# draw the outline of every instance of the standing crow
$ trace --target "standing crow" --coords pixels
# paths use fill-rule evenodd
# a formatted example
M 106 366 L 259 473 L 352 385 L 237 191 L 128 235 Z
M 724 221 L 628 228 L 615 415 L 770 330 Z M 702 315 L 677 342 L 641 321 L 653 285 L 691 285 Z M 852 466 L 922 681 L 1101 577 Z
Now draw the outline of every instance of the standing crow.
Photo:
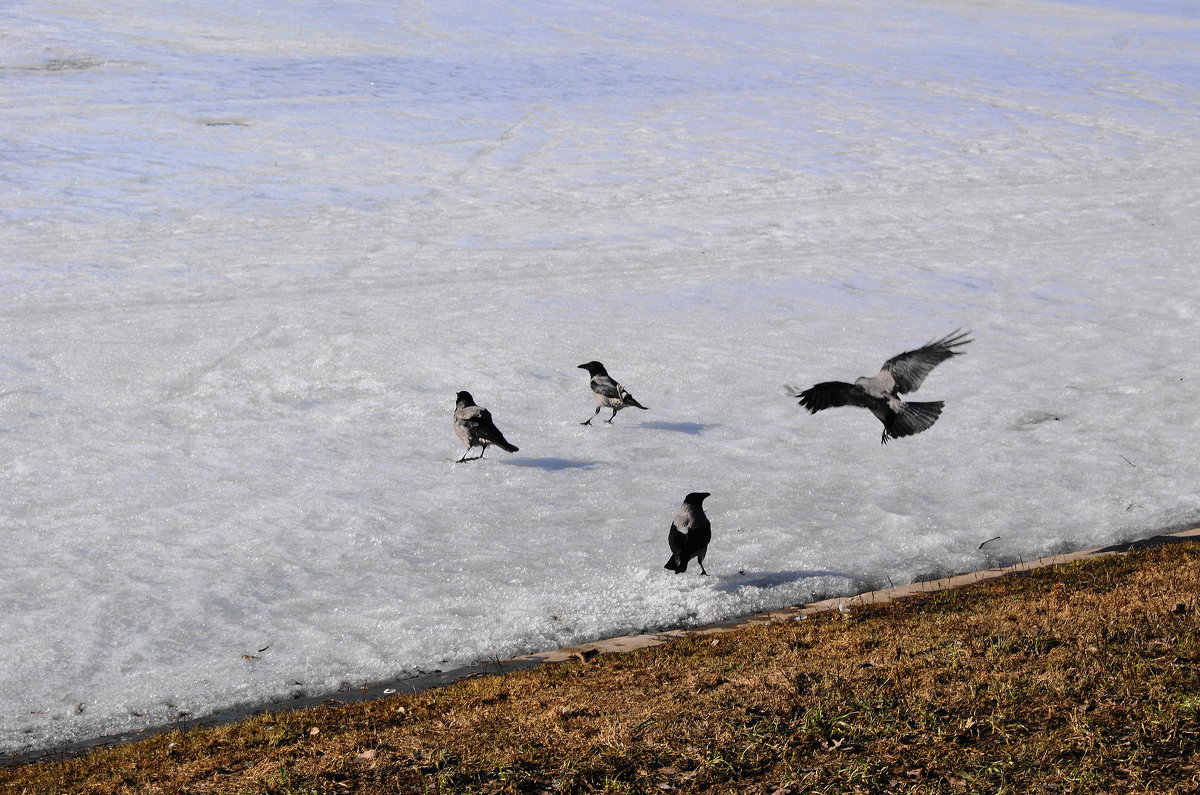
M 687 495 L 669 531 L 668 540 L 672 556 L 663 567 L 678 573 L 686 572 L 689 560 L 695 558 L 700 566 L 702 575 L 707 576 L 703 563 L 711 536 L 711 525 L 702 508 L 702 501 L 711 494 L 703 492 L 694 492 Z
M 469 392 L 459 391 L 456 397 L 456 409 L 454 413 L 454 429 L 457 436 L 467 447 L 467 451 L 456 463 L 471 460 L 481 459 L 488 445 L 494 444 L 509 452 L 517 452 L 519 448 L 509 443 L 495 425 L 488 410 L 477 405 Z M 481 446 L 481 452 L 479 456 L 471 458 L 466 457 L 474 446 Z
M 590 382 L 590 388 L 594 392 L 597 406 L 592 417 L 580 424 L 589 425 L 602 408 L 607 407 L 612 408 L 612 415 L 604 422 L 611 423 L 617 412 L 626 407 L 631 406 L 646 410 L 626 389 L 609 376 L 604 366 L 599 361 L 593 361 L 579 365 L 578 368 L 587 370 L 591 377 Z
M 799 404 L 814 413 L 827 408 L 850 405 L 868 408 L 883 424 L 882 444 L 887 444 L 890 438 L 899 438 L 927 430 L 937 420 L 944 406 L 943 401 L 925 402 L 903 402 L 898 396 L 918 389 L 926 377 L 937 364 L 962 353 L 957 348 L 972 341 L 967 338 L 969 332 L 955 331 L 940 339 L 935 340 L 918 349 L 902 353 L 886 361 L 877 376 L 857 378 L 854 384 L 842 382 L 823 382 L 795 395 L 800 398 Z

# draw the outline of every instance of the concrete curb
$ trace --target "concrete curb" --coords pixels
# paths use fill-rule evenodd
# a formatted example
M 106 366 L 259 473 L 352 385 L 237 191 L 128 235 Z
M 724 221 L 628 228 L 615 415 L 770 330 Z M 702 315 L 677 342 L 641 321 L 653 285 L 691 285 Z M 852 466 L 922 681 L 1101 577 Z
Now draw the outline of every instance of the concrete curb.
M 47 761 L 59 761 L 83 755 L 96 748 L 138 741 L 162 733 L 229 724 L 263 713 L 290 712 L 325 705 L 337 705 L 380 699 L 396 694 L 410 694 L 448 685 L 469 678 L 507 673 L 576 660 L 585 660 L 600 654 L 616 654 L 661 645 L 686 636 L 728 633 L 747 626 L 777 623 L 827 611 L 891 602 L 912 596 L 966 586 L 1012 574 L 1157 546 L 1200 540 L 1200 526 L 1123 544 L 1046 557 L 1029 562 L 864 593 L 849 597 L 837 597 L 803 605 L 763 612 L 698 627 L 618 637 L 496 661 L 480 663 L 448 671 L 436 671 L 399 680 L 377 683 L 335 693 L 235 708 L 201 718 L 190 719 L 130 732 L 79 741 L 62 746 L 0 756 L 0 767 Z
M 621 653 L 663 644 L 684 636 L 726 633 L 747 626 L 782 622 L 832 610 L 891 602 L 913 596 L 966 586 L 1016 573 L 1066 564 L 1082 560 L 1125 553 L 1132 550 L 1183 542 L 1200 540 L 1200 526 L 1189 529 L 1162 534 L 1144 540 L 1046 557 L 1024 563 L 952 576 L 940 579 L 862 593 L 851 597 L 837 597 L 798 606 L 768 611 L 699 627 L 618 637 L 550 651 L 525 655 L 501 662 L 515 666 L 532 662 L 539 664 L 564 662 L 573 659 L 585 659 L 596 654 Z

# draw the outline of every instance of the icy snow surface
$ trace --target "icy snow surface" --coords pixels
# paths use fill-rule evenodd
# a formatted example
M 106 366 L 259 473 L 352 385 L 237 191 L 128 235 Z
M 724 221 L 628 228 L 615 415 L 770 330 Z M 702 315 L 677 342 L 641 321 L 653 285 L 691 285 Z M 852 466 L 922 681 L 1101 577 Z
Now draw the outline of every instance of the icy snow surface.
M 1200 26 L 1196 3 L 1167 0 L 1040 1 L 500 0 L 424 3 L 233 0 L 15 0 L 0 7 L 0 297 L 4 309 L 0 340 L 0 749 L 34 748 L 206 712 L 652 628 L 700 623 L 765 608 L 1111 542 L 1197 519 L 1199 409 Z M 783 387 L 873 374 L 886 358 L 962 326 L 976 343 L 934 371 L 914 400 L 946 400 L 945 414 L 929 432 L 880 446 L 881 425 L 861 408 L 806 414 Z M 667 527 L 685 493 L 709 490 L 711 578 L 665 572 Z M 450 424 L 455 392 L 469 389 L 520 451 L 465 464 Z M 651 411 L 625 410 L 612 425 L 579 426 L 594 408 L 580 363 L 600 359 Z

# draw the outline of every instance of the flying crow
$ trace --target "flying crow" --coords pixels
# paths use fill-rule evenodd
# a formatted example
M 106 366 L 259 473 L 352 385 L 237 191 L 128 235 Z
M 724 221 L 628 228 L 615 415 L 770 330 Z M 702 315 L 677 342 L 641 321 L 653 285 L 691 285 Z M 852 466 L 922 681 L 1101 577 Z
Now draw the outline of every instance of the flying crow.
M 589 425 L 602 408 L 607 407 L 612 409 L 612 415 L 604 422 L 611 423 L 617 412 L 626 407 L 632 406 L 644 410 L 648 410 L 646 406 L 641 405 L 625 388 L 609 376 L 604 366 L 598 360 L 579 365 L 578 368 L 587 370 L 591 377 L 590 382 L 590 387 L 594 394 L 597 405 L 592 417 L 580 424 Z
M 801 405 L 813 413 L 829 408 L 849 405 L 867 408 L 884 424 L 882 443 L 886 445 L 889 439 L 907 436 L 926 430 L 937 420 L 944 406 L 943 401 L 925 402 L 903 402 L 898 396 L 918 389 L 926 377 L 936 365 L 963 352 L 956 349 L 969 343 L 968 333 L 958 330 L 931 342 L 920 348 L 900 354 L 886 361 L 878 374 L 872 377 L 860 377 L 852 384 L 841 382 L 823 382 L 795 395 Z
M 459 391 L 456 397 L 456 409 L 454 413 L 454 430 L 459 439 L 467 446 L 467 450 L 457 462 L 481 459 L 488 445 L 494 444 L 509 452 L 517 452 L 519 448 L 509 443 L 495 425 L 488 410 L 477 405 L 469 392 Z M 466 457 L 474 446 L 481 446 L 481 455 L 471 458 Z
M 703 492 L 694 492 L 687 495 L 669 531 L 668 540 L 672 556 L 663 567 L 678 573 L 685 573 L 689 561 L 694 557 L 700 566 L 702 575 L 707 576 L 703 563 L 711 536 L 711 525 L 702 508 L 702 501 L 711 494 Z

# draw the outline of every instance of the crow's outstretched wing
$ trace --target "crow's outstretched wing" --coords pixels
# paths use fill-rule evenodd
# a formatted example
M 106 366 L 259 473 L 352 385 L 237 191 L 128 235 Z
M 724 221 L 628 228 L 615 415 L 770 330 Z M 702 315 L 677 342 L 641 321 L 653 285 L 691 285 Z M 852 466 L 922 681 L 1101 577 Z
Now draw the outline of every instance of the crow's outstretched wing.
M 970 332 L 956 330 L 944 337 L 930 342 L 920 348 L 902 353 L 886 361 L 876 379 L 889 377 L 894 381 L 896 394 L 903 394 L 917 390 L 934 367 L 946 360 L 963 352 L 956 349 L 971 342 L 968 336 Z
M 861 388 L 849 383 L 835 381 L 819 383 L 804 391 L 794 395 L 799 398 L 799 404 L 813 413 L 829 408 L 849 405 L 863 407 L 869 407 L 869 396 Z

